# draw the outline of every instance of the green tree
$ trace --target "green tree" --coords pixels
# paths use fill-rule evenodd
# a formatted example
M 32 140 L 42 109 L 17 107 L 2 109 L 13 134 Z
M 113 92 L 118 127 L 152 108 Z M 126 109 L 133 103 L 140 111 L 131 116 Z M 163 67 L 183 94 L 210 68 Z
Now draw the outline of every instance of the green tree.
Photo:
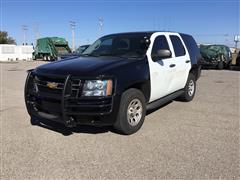
M 0 31 L 0 44 L 16 44 L 16 41 L 11 37 L 9 37 L 7 32 L 5 31 Z

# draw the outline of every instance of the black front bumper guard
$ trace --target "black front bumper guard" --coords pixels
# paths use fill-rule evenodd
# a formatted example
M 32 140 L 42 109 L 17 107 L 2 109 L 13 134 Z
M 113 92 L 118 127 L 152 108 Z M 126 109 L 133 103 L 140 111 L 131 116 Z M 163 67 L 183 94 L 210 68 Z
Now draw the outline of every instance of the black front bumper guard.
M 62 115 L 58 116 L 37 110 L 39 109 L 36 106 L 36 102 L 29 99 L 30 96 L 38 96 L 36 95 L 30 95 L 29 92 L 30 87 L 30 83 L 34 83 L 33 80 L 33 75 L 31 71 L 28 74 L 25 85 L 25 91 L 24 91 L 27 110 L 30 116 L 38 117 L 63 123 L 65 126 L 70 127 L 74 127 L 78 124 L 76 118 L 75 120 L 74 116 L 83 116 L 96 117 L 108 115 L 112 113 L 113 100 L 113 96 L 107 98 L 103 97 L 93 98 L 98 102 L 96 103 L 82 103 L 84 104 L 78 103 L 73 104 L 68 103 L 69 100 L 74 101 L 82 100 L 78 98 L 73 98 L 70 93 L 67 93 L 67 89 L 69 86 L 70 81 L 72 77 L 69 74 L 65 79 L 61 97 L 60 99 L 61 105 L 60 103 L 61 109 L 61 114 Z M 68 109 L 69 107 L 76 108 L 82 108 L 80 107 L 92 109 L 99 108 L 97 109 L 106 108 L 107 106 L 108 111 L 88 112 L 69 111 Z M 94 119 L 90 122 L 94 123 Z

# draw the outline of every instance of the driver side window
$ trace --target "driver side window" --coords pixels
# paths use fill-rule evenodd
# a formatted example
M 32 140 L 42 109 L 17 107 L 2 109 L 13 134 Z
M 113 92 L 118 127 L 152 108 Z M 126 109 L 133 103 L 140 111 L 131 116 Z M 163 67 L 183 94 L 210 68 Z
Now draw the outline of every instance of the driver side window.
M 170 50 L 167 39 L 166 38 L 164 35 L 159 35 L 161 36 L 156 37 L 154 42 L 151 54 L 152 58 L 153 57 L 157 54 L 158 50 Z

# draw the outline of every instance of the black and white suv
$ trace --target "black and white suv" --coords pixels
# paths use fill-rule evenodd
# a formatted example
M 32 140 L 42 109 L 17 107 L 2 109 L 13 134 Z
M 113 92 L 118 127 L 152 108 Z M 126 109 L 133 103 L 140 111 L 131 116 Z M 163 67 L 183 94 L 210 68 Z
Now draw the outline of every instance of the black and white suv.
M 45 119 L 63 123 L 68 127 L 72 127 L 78 124 L 85 124 L 113 126 L 120 132 L 124 134 L 132 134 L 139 130 L 145 120 L 146 109 L 152 109 L 178 97 L 184 101 L 191 101 L 195 95 L 196 87 L 196 80 L 200 77 L 199 50 L 194 39 L 189 35 L 173 32 L 133 32 L 108 35 L 99 39 L 84 51 L 81 57 L 72 59 L 62 60 L 46 64 L 29 71 L 25 86 L 25 99 L 28 112 L 31 115 L 31 124 L 38 124 L 41 120 Z

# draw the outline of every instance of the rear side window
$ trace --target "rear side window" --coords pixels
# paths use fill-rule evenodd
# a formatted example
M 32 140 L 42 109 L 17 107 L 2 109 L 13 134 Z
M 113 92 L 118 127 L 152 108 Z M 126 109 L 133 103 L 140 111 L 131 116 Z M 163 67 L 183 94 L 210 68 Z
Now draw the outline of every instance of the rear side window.
M 185 49 L 179 37 L 174 35 L 170 35 L 170 38 L 172 42 L 175 54 L 176 57 L 180 56 L 184 56 L 186 54 Z
M 157 53 L 158 50 L 170 50 L 169 47 L 168 42 L 165 36 L 163 35 L 161 35 L 157 37 L 156 38 L 153 45 L 152 51 L 152 55 L 156 53 Z
M 199 61 L 201 57 L 199 49 L 196 43 L 196 42 L 192 36 L 184 34 L 181 34 L 181 36 L 188 50 L 190 57 L 191 62 L 194 64 L 198 63 L 196 62 Z

